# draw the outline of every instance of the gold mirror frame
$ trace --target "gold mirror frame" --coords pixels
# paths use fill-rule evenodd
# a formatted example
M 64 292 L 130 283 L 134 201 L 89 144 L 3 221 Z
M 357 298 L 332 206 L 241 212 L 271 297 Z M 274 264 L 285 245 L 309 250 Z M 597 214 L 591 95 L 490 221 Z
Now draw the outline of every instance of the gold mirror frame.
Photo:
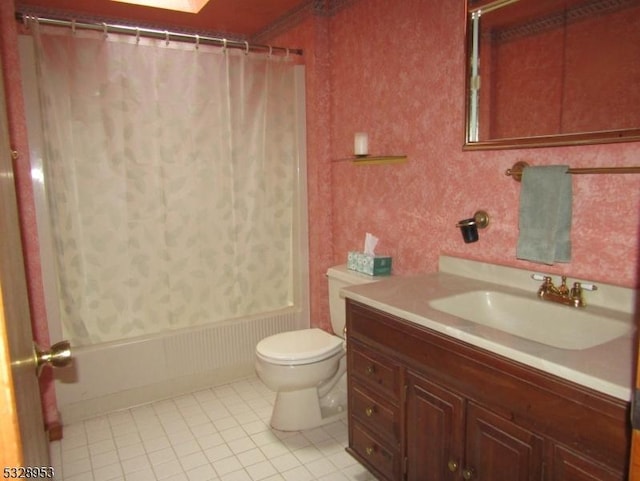
M 472 112 L 471 101 L 473 78 L 473 60 L 474 43 L 472 27 L 474 12 L 481 10 L 483 14 L 521 0 L 499 0 L 495 1 L 477 0 L 466 0 L 465 31 L 466 44 L 465 51 L 466 56 L 465 107 L 466 114 L 465 121 L 465 133 L 463 150 L 491 150 L 539 147 L 584 145 L 640 141 L 640 127 L 636 128 L 587 132 L 582 132 L 522 137 L 472 140 Z

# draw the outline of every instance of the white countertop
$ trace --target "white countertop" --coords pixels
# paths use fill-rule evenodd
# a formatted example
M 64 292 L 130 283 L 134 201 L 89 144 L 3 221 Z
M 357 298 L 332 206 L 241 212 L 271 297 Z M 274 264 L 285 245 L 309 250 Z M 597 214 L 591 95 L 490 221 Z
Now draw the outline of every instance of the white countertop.
M 346 297 L 409 321 L 527 365 L 626 401 L 631 400 L 633 381 L 634 329 L 627 335 L 594 347 L 582 350 L 570 350 L 551 347 L 447 314 L 430 307 L 429 300 L 469 291 L 490 289 L 530 296 L 536 300 L 537 283 L 527 280 L 529 273 L 523 270 L 452 258 L 443 256 L 440 265 L 440 272 L 414 276 L 389 276 L 377 282 L 343 288 L 341 292 Z M 614 286 L 599 286 L 600 295 L 592 300 L 602 304 L 593 308 L 616 308 L 615 316 L 632 323 L 632 310 L 634 291 Z M 494 277 L 509 281 L 507 285 L 493 283 Z M 481 266 L 482 275 L 475 275 L 475 263 Z M 525 291 L 519 287 L 525 284 L 530 288 Z

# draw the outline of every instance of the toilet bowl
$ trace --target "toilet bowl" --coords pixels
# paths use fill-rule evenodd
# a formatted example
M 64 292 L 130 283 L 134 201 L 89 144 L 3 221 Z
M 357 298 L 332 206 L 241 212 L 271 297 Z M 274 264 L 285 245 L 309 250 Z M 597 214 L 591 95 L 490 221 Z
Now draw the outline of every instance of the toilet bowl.
M 260 341 L 256 349 L 256 373 L 266 386 L 277 393 L 270 425 L 276 429 L 286 431 L 295 431 L 313 428 L 333 421 L 339 418 L 346 409 L 346 388 L 343 401 L 337 398 L 339 391 L 331 390 L 341 377 L 346 381 L 344 374 L 346 370 L 346 352 L 341 338 L 331 335 L 320 329 L 313 328 L 287 332 L 268 337 Z
M 342 338 L 317 328 L 309 328 L 272 335 L 260 341 L 256 347 L 255 369 L 258 376 L 268 388 L 277 393 L 270 422 L 274 429 L 285 431 L 296 431 L 314 428 L 337 420 L 345 416 L 347 407 L 346 370 L 346 345 Z M 336 266 L 328 270 L 331 321 L 334 332 L 342 335 L 345 323 L 345 312 L 344 299 L 340 298 L 340 289 L 345 286 L 374 282 L 379 279 L 347 270 L 345 266 Z

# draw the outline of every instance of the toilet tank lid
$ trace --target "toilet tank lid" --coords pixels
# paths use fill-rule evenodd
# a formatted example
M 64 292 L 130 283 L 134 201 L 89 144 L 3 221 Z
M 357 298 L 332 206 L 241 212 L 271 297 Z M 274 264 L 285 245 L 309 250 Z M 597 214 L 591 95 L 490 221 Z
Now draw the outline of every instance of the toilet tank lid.
M 380 277 L 371 276 L 347 268 L 346 264 L 335 266 L 328 268 L 326 275 L 330 278 L 338 279 L 349 284 L 363 284 L 375 282 L 381 280 Z
M 318 328 L 306 329 L 284 332 L 270 336 L 260 341 L 256 347 L 257 355 L 274 364 L 306 364 L 323 360 L 331 357 L 342 350 L 343 340 Z

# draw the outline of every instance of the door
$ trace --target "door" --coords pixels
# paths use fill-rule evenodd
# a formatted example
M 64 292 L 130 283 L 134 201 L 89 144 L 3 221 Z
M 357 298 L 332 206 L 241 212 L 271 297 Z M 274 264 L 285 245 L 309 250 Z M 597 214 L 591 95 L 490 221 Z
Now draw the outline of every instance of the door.
M 510 421 L 472 402 L 467 403 L 467 426 L 466 461 L 462 473 L 465 480 L 491 481 L 498 480 L 521 481 L 541 481 L 543 474 L 543 440 L 538 436 Z
M 636 371 L 636 382 L 632 406 L 632 423 L 633 427 L 632 436 L 632 443 L 629 470 L 629 481 L 640 481 L 640 415 L 636 412 L 640 410 L 639 401 L 640 385 L 640 358 L 640 343 L 638 347 L 637 359 L 638 359 L 635 367 Z M 636 318 L 640 317 L 640 297 L 636 302 Z
M 632 397 L 631 415 L 632 425 L 632 441 L 629 468 L 629 481 L 640 481 L 640 336 L 637 341 L 637 353 L 636 351 L 637 360 L 634 367 L 635 371 L 635 388 Z M 640 326 L 640 296 L 637 295 L 635 305 L 635 321 L 636 326 Z M 636 266 L 638 276 L 640 276 L 640 259 Z M 640 243 L 640 235 L 637 242 Z
M 48 447 L 42 413 L 41 401 L 36 372 L 28 297 L 19 226 L 17 205 L 3 85 L 0 71 L 0 291 L 0 416 L 0 467 L 23 466 L 49 466 Z M 9 477 L 3 472 L 0 476 Z
M 464 411 L 465 402 L 463 398 L 409 371 L 407 377 L 407 455 L 408 459 L 407 476 L 408 481 L 453 480 L 460 479 L 461 467 L 463 461 Z

